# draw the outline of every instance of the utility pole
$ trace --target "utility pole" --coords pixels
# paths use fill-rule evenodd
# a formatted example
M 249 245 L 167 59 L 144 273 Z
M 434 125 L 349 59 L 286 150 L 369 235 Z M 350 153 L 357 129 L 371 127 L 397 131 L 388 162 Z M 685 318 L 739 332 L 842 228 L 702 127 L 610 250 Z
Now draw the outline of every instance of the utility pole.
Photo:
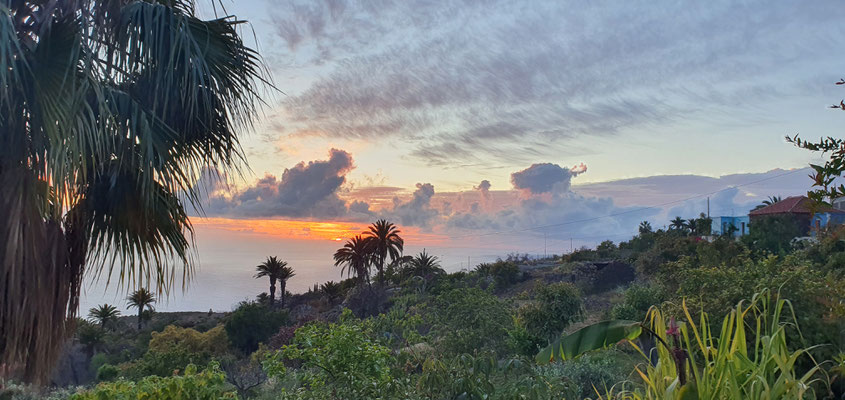
M 707 200 L 707 218 L 710 218 L 710 200 L 708 195 Z
M 544 232 L 544 258 L 548 257 L 547 256 L 546 239 L 546 232 Z
M 574 252 L 573 245 L 573 240 L 574 239 L 570 238 L 570 253 Z

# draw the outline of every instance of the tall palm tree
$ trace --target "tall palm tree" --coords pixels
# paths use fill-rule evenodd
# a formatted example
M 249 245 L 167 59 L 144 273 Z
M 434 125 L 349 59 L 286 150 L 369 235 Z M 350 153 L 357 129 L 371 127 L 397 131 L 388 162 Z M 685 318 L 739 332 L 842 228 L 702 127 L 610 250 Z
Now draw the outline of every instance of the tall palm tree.
M 404 241 L 399 235 L 401 232 L 396 225 L 384 219 L 380 219 L 369 226 L 369 230 L 366 234 L 366 240 L 373 254 L 373 262 L 378 272 L 378 282 L 382 284 L 384 276 L 384 266 L 388 256 L 392 261 L 398 259 L 403 251 Z
M 154 311 L 153 305 L 156 301 L 154 293 L 151 292 L 145 288 L 136 289 L 127 299 L 129 308 L 135 307 L 138 311 L 138 329 L 140 330 L 142 326 L 143 314 L 144 310 Z
M 413 258 L 410 263 L 411 274 L 414 276 L 420 276 L 425 277 L 433 275 L 439 275 L 445 273 L 445 272 L 440 265 L 437 257 L 428 254 L 424 248 L 423 251 Z
M 90 319 L 91 318 L 99 322 L 101 328 L 105 328 L 105 327 L 108 322 L 116 320 L 119 315 L 120 315 L 120 311 L 114 306 L 107 304 L 102 304 L 97 307 L 91 308 L 88 315 Z
M 167 291 L 175 277 L 174 268 L 185 266 L 183 278 L 190 278 L 192 232 L 184 204 L 199 208 L 201 189 L 193 187 L 202 170 L 209 167 L 227 173 L 242 167 L 244 156 L 236 134 L 249 126 L 261 103 L 260 94 L 268 75 L 257 53 L 245 45 L 237 31 L 244 21 L 228 16 L 206 20 L 196 14 L 193 0 L 145 1 L 74 0 L 70 1 L 3 0 L 0 10 L 0 219 L 0 363 L 0 373 L 39 383 L 45 381 L 75 320 L 83 271 L 99 274 L 105 265 L 119 265 L 120 284 L 142 284 Z
M 276 284 L 277 280 L 281 280 L 283 276 L 286 276 L 285 280 L 282 284 L 282 297 L 284 296 L 286 280 L 294 275 L 292 268 L 287 267 L 287 262 L 279 260 L 276 256 L 271 256 L 264 262 L 256 267 L 257 274 L 256 272 L 255 278 L 268 277 L 270 282 L 270 292 L 269 302 L 272 307 L 275 298 Z
M 286 287 L 287 281 L 295 275 L 293 268 L 288 266 L 284 266 L 281 270 L 277 278 L 279 280 L 281 292 L 280 299 L 281 297 L 281 306 L 283 307 L 285 306 L 286 292 Z
M 366 281 L 369 285 L 369 270 L 372 257 L 372 253 L 367 242 L 361 235 L 358 235 L 345 243 L 343 247 L 337 250 L 334 255 L 335 266 L 343 265 L 341 273 L 345 272 L 350 276 L 356 276 L 361 282 Z

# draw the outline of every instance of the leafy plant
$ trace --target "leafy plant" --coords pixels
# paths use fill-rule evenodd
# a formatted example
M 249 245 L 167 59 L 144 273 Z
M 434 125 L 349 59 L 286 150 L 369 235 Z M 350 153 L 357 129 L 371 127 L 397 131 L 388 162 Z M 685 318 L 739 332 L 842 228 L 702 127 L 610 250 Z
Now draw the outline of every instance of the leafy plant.
M 184 374 L 165 377 L 153 376 L 146 377 L 137 382 L 120 379 L 113 382 L 100 383 L 93 389 L 81 391 L 70 396 L 69 400 L 98 400 L 102 399 L 125 400 L 149 399 L 188 400 L 204 400 L 237 399 L 235 392 L 228 389 L 225 384 L 225 376 L 217 363 L 212 363 L 202 371 L 198 372 L 196 366 L 192 364 L 185 369 Z
M 280 327 L 287 322 L 287 313 L 279 310 L 274 310 L 255 302 L 242 302 L 227 318 L 223 325 L 232 346 L 248 354 L 258 349 L 260 343 L 265 341 L 278 331 Z
M 90 309 L 88 314 L 89 318 L 96 320 L 100 323 L 101 328 L 105 328 L 107 323 L 115 321 L 120 314 L 120 311 L 114 306 L 108 304 L 104 304 Z
M 344 310 L 339 323 L 329 324 L 314 322 L 298 329 L 291 344 L 283 347 L 280 351 L 269 353 L 263 364 L 268 376 L 283 380 L 289 370 L 285 366 L 285 360 L 295 360 L 302 363 L 302 370 L 298 377 L 300 382 L 298 387 L 294 389 L 297 398 L 371 398 L 380 397 L 388 390 L 393 379 L 391 375 L 392 358 L 390 349 L 376 342 L 370 337 L 371 328 L 368 323 L 356 319 L 350 310 Z
M 498 351 L 505 350 L 507 343 L 507 329 L 512 324 L 508 304 L 489 293 L 476 288 L 452 289 L 436 296 L 427 303 L 423 312 L 425 322 L 431 325 L 430 335 L 439 339 L 443 346 L 437 346 L 444 351 L 456 354 L 467 353 L 471 354 L 483 349 Z
M 757 399 L 787 398 L 802 399 L 813 394 L 813 383 L 824 380 L 817 365 L 802 373 L 795 364 L 801 358 L 810 358 L 809 349 L 789 350 L 786 331 L 792 309 L 788 301 L 776 298 L 768 291 L 763 291 L 748 302 L 741 302 L 724 318 L 718 336 L 710 328 L 707 313 L 702 313 L 696 325 L 685 303 L 682 308 L 687 323 L 677 324 L 655 308 L 648 315 L 647 324 L 628 321 L 606 321 L 589 326 L 557 340 L 537 355 L 538 362 L 544 363 L 576 357 L 590 351 L 607 347 L 620 341 L 627 341 L 649 361 L 647 354 L 631 341 L 640 336 L 642 332 L 649 332 L 660 344 L 655 348 L 657 363 L 648 362 L 635 370 L 644 383 L 643 389 L 637 389 L 625 395 L 632 398 L 653 399 L 724 399 L 728 398 Z M 746 327 L 751 327 L 751 335 L 746 336 Z
M 541 284 L 535 290 L 535 302 L 519 308 L 519 320 L 531 334 L 543 338 L 550 338 L 559 334 L 572 323 L 582 318 L 583 314 L 583 308 L 579 290 L 573 284 L 566 282 L 561 282 L 552 284 Z

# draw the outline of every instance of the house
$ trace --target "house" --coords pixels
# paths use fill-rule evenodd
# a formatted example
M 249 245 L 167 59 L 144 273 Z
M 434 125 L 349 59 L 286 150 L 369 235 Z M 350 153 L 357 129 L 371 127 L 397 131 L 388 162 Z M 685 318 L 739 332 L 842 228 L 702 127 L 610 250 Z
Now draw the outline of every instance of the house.
M 787 216 L 795 221 L 799 227 L 800 232 L 802 236 L 806 236 L 815 235 L 815 232 L 830 225 L 837 225 L 845 223 L 845 211 L 822 205 L 818 205 L 805 196 L 792 196 L 771 205 L 758 209 L 754 210 L 749 213 L 750 223 L 754 224 L 755 220 L 771 216 Z
M 722 216 L 720 217 L 711 217 L 711 235 L 721 236 L 724 235 L 729 235 L 732 237 L 737 237 L 746 235 L 749 231 L 749 216 Z

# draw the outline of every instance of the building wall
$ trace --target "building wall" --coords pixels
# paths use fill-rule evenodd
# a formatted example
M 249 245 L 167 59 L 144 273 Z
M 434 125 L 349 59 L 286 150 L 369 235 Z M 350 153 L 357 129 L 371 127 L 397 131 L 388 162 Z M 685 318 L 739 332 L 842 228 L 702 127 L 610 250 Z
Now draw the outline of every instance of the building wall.
M 730 226 L 736 227 L 735 231 L 732 235 L 732 237 L 737 237 L 745 235 L 749 233 L 749 216 L 721 216 L 721 217 L 712 217 L 711 232 L 712 235 L 722 235 L 726 233 Z

